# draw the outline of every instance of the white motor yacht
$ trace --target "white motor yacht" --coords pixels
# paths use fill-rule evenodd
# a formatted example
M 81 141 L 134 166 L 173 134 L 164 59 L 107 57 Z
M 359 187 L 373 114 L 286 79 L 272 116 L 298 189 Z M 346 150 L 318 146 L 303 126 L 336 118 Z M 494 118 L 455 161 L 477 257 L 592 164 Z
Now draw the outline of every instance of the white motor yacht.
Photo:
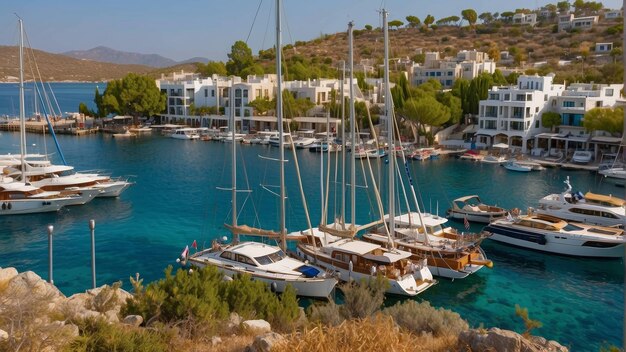
M 216 244 L 212 248 L 197 253 L 189 258 L 189 262 L 199 267 L 210 265 L 216 266 L 227 275 L 244 274 L 252 275 L 254 279 L 267 283 L 277 292 L 284 292 L 288 284 L 294 288 L 299 296 L 322 298 L 327 298 L 336 284 L 336 280 L 318 268 L 289 257 L 278 247 L 256 242 L 244 242 L 224 248 Z
M 179 128 L 175 130 L 174 130 L 170 137 L 175 139 L 190 140 L 196 140 L 200 138 L 200 136 L 196 128 Z
M 447 212 L 449 217 L 462 220 L 467 219 L 467 221 L 472 222 L 488 223 L 496 219 L 504 217 L 508 215 L 508 211 L 503 208 L 491 205 L 484 204 L 477 195 L 471 195 L 469 196 L 461 197 L 454 200 L 453 199 L 452 206 Z
M 606 226 L 618 226 L 623 225 L 626 220 L 626 201 L 618 197 L 604 195 L 588 192 L 584 195 L 580 192 L 572 192 L 572 188 L 568 176 L 565 181 L 566 188 L 561 194 L 551 194 L 546 196 L 539 200 L 539 207 L 535 210 L 538 214 L 542 214 L 554 216 L 570 221 L 583 222 L 583 223 Z
M 31 186 L 21 182 L 16 182 L 5 176 L 0 183 L 0 215 L 16 215 L 57 211 L 66 205 L 72 204 L 81 196 L 75 195 L 68 195 L 64 196 L 57 192 L 44 191 L 36 187 Z
M 564 220 L 555 217 L 537 214 L 515 218 L 499 219 L 486 226 L 484 231 L 490 234 L 490 238 L 497 241 L 520 247 L 551 253 L 574 256 L 606 258 L 624 258 L 624 244 L 626 240 L 623 230 L 611 227 L 605 227 L 594 225 L 588 225 L 580 223 L 569 223 Z

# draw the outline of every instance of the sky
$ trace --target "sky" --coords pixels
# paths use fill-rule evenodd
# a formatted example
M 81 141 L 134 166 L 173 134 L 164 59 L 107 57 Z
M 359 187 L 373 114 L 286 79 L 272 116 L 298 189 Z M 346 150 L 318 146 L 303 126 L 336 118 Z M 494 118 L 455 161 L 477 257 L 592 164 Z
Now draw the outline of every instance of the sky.
M 85 0 L 0 0 L 0 45 L 18 45 L 18 32 L 15 12 L 22 18 L 31 47 L 54 53 L 59 53 L 72 50 L 86 50 L 98 46 L 106 46 L 117 50 L 159 55 L 179 61 L 198 56 L 225 61 L 233 43 L 238 40 L 246 41 L 254 53 L 272 46 L 274 42 L 275 25 L 274 14 L 275 0 L 105 0 L 101 1 Z M 389 13 L 389 20 L 399 19 L 405 22 L 406 15 L 414 15 L 423 20 L 429 13 L 437 19 L 459 14 L 463 9 L 472 8 L 478 13 L 511 11 L 521 7 L 533 9 L 558 1 L 482 0 L 441 0 L 433 1 L 401 0 L 283 0 L 283 44 L 289 44 L 299 40 L 311 40 L 321 36 L 347 30 L 348 21 L 354 21 L 356 30 L 369 24 L 375 27 L 380 26 L 379 10 L 384 7 Z M 622 0 L 603 0 L 603 5 L 608 8 L 621 8 Z

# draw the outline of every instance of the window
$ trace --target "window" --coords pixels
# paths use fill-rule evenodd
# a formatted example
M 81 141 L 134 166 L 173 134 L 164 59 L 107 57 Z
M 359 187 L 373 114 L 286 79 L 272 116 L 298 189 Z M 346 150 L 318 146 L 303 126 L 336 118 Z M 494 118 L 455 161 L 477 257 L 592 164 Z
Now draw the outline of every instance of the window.
M 516 99 L 514 100 L 519 101 L 525 101 L 525 95 L 523 94 L 517 94 L 516 97 Z
M 532 101 L 532 94 L 527 94 L 526 97 L 526 101 Z
M 531 116 L 531 112 L 530 107 L 526 107 L 526 115 L 524 116 L 529 117 Z
M 510 95 L 511 94 L 508 93 L 504 94 L 504 99 L 505 101 L 509 101 L 510 99 Z
M 225 259 L 232 260 L 232 256 L 230 255 L 233 253 L 226 251 L 224 251 L 220 256 L 220 257 Z
M 537 120 L 535 122 L 535 129 L 539 128 L 539 122 L 541 121 Z
M 495 106 L 486 106 L 485 109 L 485 117 L 497 117 L 497 107 Z
M 244 98 L 248 98 L 248 91 L 249 90 L 245 89 L 243 91 L 243 96 Z
M 448 71 L 447 74 L 449 76 L 453 76 L 453 71 Z
M 563 107 L 575 107 L 575 102 L 573 101 L 563 101 Z
M 208 89 L 204 89 L 204 97 L 208 97 Z
M 499 94 L 495 93 L 490 93 L 489 96 L 489 100 L 499 100 Z
M 235 96 L 236 98 L 240 98 L 242 95 L 242 90 L 240 89 L 236 89 L 235 92 Z
M 612 89 L 606 89 L 606 91 L 605 95 L 608 96 L 613 96 L 614 92 L 614 90 Z
M 523 108 L 521 107 L 513 107 L 513 118 L 522 118 L 523 116 Z
M 213 88 L 211 91 L 211 97 L 215 97 L 215 91 Z

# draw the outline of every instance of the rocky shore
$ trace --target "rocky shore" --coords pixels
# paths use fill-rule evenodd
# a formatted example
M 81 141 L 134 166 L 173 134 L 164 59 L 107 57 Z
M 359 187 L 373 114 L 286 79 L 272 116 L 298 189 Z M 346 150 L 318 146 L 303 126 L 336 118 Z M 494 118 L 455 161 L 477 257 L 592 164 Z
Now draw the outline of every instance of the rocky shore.
M 151 326 L 139 315 L 121 316 L 120 312 L 132 294 L 120 288 L 118 284 L 106 285 L 67 297 L 56 288 L 31 271 L 19 273 L 13 268 L 0 268 L 0 350 L 17 351 L 56 351 L 62 349 L 81 337 L 80 322 L 87 320 L 100 320 L 112 325 L 121 326 L 125 329 L 146 329 Z M 213 350 L 230 351 L 243 350 L 254 352 L 277 350 L 303 351 L 311 348 L 293 341 L 305 341 L 308 334 L 321 333 L 333 335 L 332 329 L 345 329 L 345 322 L 336 327 L 316 327 L 302 331 L 282 335 L 272 330 L 270 323 L 261 319 L 244 320 L 237 313 L 231 313 L 224 330 L 225 334 L 208 338 L 208 343 L 204 343 L 200 346 L 186 344 L 175 347 L 180 350 L 208 351 Z M 557 342 L 534 336 L 525 337 L 515 332 L 496 328 L 486 329 L 472 329 L 460 332 L 456 344 L 456 350 L 471 351 L 482 351 L 486 350 L 519 352 L 553 351 L 564 352 L 569 350 Z M 360 321 L 350 321 L 349 324 L 356 324 L 357 334 L 369 333 L 358 328 Z M 301 311 L 301 318 L 306 325 L 306 315 Z M 228 341 L 239 339 L 239 344 L 234 345 Z M 396 334 L 402 334 L 396 326 Z M 365 319 L 363 324 L 368 325 Z

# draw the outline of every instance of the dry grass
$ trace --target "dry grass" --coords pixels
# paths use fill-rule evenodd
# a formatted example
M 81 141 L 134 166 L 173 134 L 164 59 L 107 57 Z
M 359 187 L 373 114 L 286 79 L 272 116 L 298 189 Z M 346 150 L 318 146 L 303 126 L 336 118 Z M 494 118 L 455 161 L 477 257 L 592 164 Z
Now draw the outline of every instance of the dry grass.
M 281 352 L 305 352 L 326 351 L 339 352 L 392 351 L 397 352 L 412 351 L 416 352 L 425 351 L 434 352 L 455 350 L 458 337 L 451 335 L 436 337 L 426 334 L 419 336 L 407 332 L 396 327 L 391 317 L 379 314 L 374 317 L 367 318 L 362 320 L 349 320 L 335 327 L 326 327 L 319 325 L 306 329 L 302 332 L 292 334 L 287 336 L 287 340 L 273 348 L 272 351 Z
M 230 336 L 221 336 L 222 342 L 213 346 L 210 341 L 197 342 L 197 340 L 183 339 L 176 340 L 174 344 L 176 351 L 201 352 L 239 352 L 244 351 L 246 347 L 251 345 L 254 340 L 254 336 L 241 334 Z

